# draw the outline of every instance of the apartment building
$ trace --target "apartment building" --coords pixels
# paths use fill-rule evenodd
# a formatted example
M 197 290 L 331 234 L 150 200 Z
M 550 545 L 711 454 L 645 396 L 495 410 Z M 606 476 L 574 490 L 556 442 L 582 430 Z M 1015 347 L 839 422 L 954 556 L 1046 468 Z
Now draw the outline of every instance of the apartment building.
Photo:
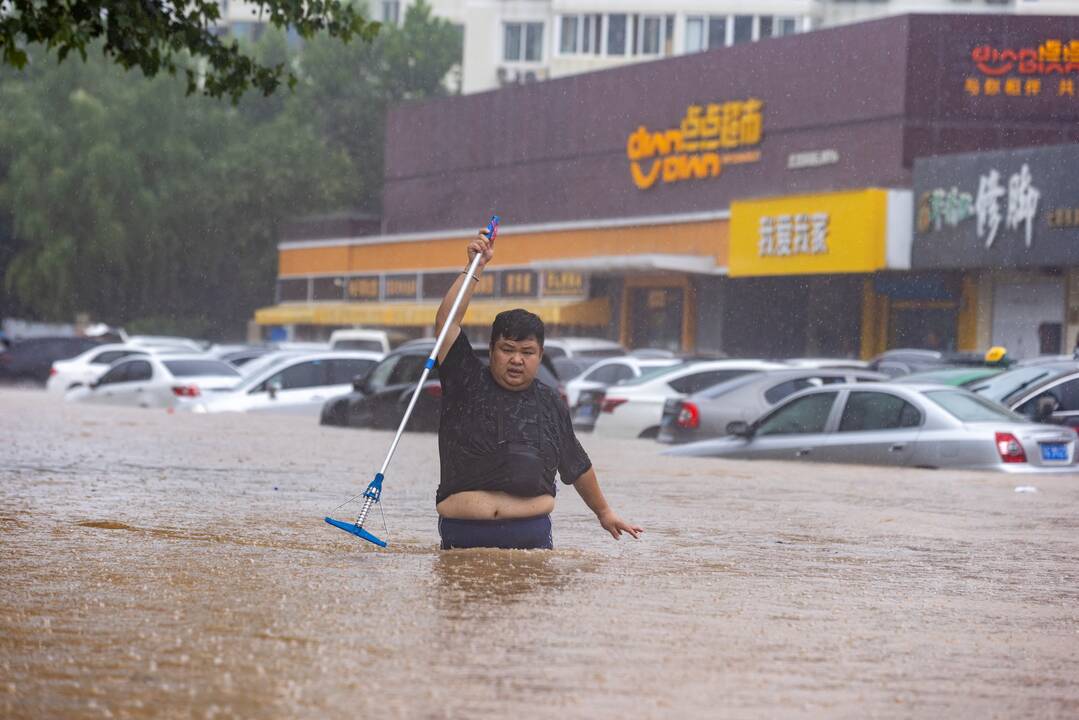
M 911 13 L 954 13 L 1079 14 L 1079 0 L 761 0 L 750 4 L 736 0 L 455 0 L 432 0 L 436 12 L 465 26 L 465 40 L 462 88 L 464 93 L 480 92 L 506 86 L 571 75 L 625 64 L 702 51 L 892 15 Z

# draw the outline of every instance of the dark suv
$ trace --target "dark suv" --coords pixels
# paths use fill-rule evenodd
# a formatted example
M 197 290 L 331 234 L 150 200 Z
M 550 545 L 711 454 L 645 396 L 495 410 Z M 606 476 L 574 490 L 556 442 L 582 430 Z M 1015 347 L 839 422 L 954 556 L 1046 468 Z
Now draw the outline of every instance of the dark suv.
M 99 340 L 92 338 L 64 336 L 60 337 L 36 337 L 15 341 L 10 348 L 0 353 L 0 383 L 33 383 L 44 385 L 48 379 L 53 362 L 74 357 L 99 344 Z
M 321 413 L 320 424 L 381 429 L 396 429 L 403 417 L 413 391 L 422 374 L 425 363 L 433 348 L 433 342 L 413 342 L 399 348 L 388 355 L 365 376 L 353 380 L 353 392 L 326 400 Z M 442 390 L 436 366 L 431 372 L 421 391 L 407 429 L 417 431 L 433 432 L 438 431 Z M 543 356 L 537 379 L 556 390 L 564 399 L 566 395 L 548 356 Z M 489 348 L 485 345 L 473 345 L 473 349 L 484 364 L 489 363 Z

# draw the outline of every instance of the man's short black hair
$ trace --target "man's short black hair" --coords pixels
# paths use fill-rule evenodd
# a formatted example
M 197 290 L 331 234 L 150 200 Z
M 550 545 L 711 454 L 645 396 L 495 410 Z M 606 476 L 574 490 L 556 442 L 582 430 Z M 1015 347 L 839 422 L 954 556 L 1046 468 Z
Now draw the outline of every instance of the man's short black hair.
M 542 349 L 544 343 L 544 324 L 540 317 L 535 314 L 520 308 L 499 312 L 492 324 L 490 345 L 493 346 L 500 339 L 522 341 L 533 337 Z

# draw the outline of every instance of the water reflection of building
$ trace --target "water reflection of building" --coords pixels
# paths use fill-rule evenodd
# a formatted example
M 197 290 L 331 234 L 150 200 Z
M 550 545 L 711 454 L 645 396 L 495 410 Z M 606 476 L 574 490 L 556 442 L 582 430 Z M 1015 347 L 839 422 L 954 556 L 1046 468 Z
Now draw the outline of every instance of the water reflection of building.
M 428 331 L 437 299 L 463 263 L 462 241 L 494 211 L 505 216 L 495 273 L 486 278 L 467 321 L 481 329 L 499 309 L 517 304 L 535 308 L 561 333 L 603 334 L 631 345 L 722 351 L 739 355 L 846 354 L 866 356 L 896 346 L 976 349 L 991 341 L 993 303 L 987 301 L 986 272 L 968 272 L 958 263 L 912 262 L 915 216 L 927 209 L 912 193 L 916 157 L 1075 141 L 1078 126 L 1079 18 L 935 15 L 891 18 L 475 95 L 398 106 L 388 119 L 384 205 L 380 226 L 296 234 L 280 246 L 279 305 L 259 311 L 257 321 L 320 337 L 336 326 L 364 323 Z M 933 208 L 955 214 L 962 199 L 944 197 Z M 1050 265 L 1049 277 L 1067 278 L 1066 263 Z

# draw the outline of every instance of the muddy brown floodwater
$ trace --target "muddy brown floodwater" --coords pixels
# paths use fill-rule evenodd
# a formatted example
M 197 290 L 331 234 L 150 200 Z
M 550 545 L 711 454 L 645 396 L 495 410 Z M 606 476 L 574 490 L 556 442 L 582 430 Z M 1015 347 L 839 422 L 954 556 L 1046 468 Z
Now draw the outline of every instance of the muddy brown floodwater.
M 652 442 L 584 440 L 615 509 L 648 529 L 641 541 L 606 537 L 575 493 L 564 487 L 555 516 L 555 552 L 438 551 L 433 499 L 439 464 L 433 435 L 406 435 L 387 477 L 384 501 L 390 548 L 382 551 L 325 524 L 322 516 L 369 481 L 388 447 L 391 434 L 319 427 L 313 419 L 264 416 L 200 416 L 65 404 L 36 391 L 0 391 L 0 427 L 4 441 L 0 505 L 0 716 L 6 718 L 308 718 L 342 716 L 390 718 L 556 717 L 561 718 L 805 717 L 998 718 L 1079 717 L 1079 476 L 1018 479 L 1002 475 L 664 458 Z M 1014 493 L 1017 484 L 1037 485 L 1038 493 Z

